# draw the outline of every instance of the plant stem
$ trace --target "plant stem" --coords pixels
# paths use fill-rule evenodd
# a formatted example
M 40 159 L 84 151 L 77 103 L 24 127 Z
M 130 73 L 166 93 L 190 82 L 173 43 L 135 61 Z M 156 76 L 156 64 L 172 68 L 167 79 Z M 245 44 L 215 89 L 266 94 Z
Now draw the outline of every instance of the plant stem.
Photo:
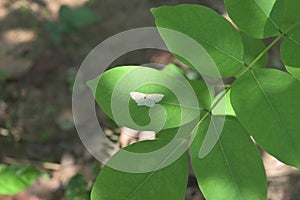
M 240 78 L 243 75 L 250 69 L 251 69 L 256 62 L 269 50 L 283 37 L 283 34 L 281 34 L 275 38 L 272 42 L 273 43 L 271 43 L 258 55 L 241 73 L 236 76 L 236 79 Z
M 283 37 L 283 34 L 281 34 L 275 38 L 259 55 L 244 69 L 241 73 L 236 76 L 236 79 L 238 79 L 242 76 L 249 70 L 253 67 L 256 62 L 266 53 Z M 217 104 L 221 101 L 230 89 L 231 89 L 232 85 L 231 85 L 225 89 L 225 91 L 219 98 L 212 106 L 210 110 L 210 112 L 215 108 Z
M 285 35 L 281 34 L 280 34 L 255 58 L 243 71 L 236 76 L 236 79 L 238 79 L 242 76 L 249 70 L 253 67 L 256 62 L 271 48 Z M 198 129 L 195 129 L 210 115 L 213 110 L 218 104 L 225 96 L 230 89 L 231 89 L 232 85 L 231 85 L 225 89 L 225 91 L 215 102 L 205 114 L 199 121 L 196 125 L 194 129 L 192 130 L 192 134 L 194 134 L 194 131 Z

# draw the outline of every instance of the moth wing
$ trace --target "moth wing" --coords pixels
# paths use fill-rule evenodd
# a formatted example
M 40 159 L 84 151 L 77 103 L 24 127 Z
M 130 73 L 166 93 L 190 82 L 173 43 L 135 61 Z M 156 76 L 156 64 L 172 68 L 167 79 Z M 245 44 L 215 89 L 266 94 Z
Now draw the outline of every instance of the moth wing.
M 149 99 L 147 99 L 147 95 L 139 92 L 130 92 L 130 95 L 132 99 L 136 102 L 138 106 L 147 106 L 150 104 L 148 103 L 152 104 L 149 101 Z
M 136 102 L 138 106 L 142 106 L 153 107 L 155 104 L 156 103 L 160 102 L 164 96 L 163 94 L 146 94 L 138 92 L 130 92 L 130 95 L 132 99 Z
M 147 95 L 139 92 L 130 92 L 130 94 L 131 98 L 137 102 L 138 103 L 137 101 L 139 101 L 145 98 L 146 96 Z
M 151 99 L 154 103 L 158 103 L 159 102 L 163 99 L 164 95 L 162 94 L 149 94 L 145 97 L 148 99 Z
M 153 100 L 146 97 L 146 100 L 145 98 L 143 102 L 145 106 L 152 107 L 155 105 L 155 101 L 153 101 Z

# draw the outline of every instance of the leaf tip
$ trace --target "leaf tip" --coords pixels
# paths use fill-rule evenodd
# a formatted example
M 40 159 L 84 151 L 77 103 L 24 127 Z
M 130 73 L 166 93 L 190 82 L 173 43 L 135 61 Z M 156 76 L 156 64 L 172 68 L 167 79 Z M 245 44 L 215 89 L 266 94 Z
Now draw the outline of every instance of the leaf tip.
M 90 80 L 86 82 L 87 85 L 91 90 L 94 96 L 96 93 L 96 89 L 97 89 L 100 78 L 101 77 L 97 77 L 97 78 Z
M 150 8 L 150 11 L 154 16 L 155 14 L 159 8 L 157 7 L 152 7 L 154 8 Z

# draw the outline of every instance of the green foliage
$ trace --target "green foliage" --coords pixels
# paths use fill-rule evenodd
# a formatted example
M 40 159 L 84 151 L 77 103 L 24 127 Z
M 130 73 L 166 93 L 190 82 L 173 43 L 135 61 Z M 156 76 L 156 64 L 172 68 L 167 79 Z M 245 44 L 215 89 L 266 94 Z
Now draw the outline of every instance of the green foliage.
M 211 98 L 212 91 L 218 87 L 213 84 L 207 86 L 203 80 L 189 80 L 186 74 L 172 65 L 160 71 L 144 67 L 126 66 L 110 69 L 94 80 L 88 83 L 94 94 L 97 103 L 106 114 L 119 124 L 139 130 L 160 130 L 156 140 L 139 142 L 125 148 L 125 150 L 135 152 L 151 152 L 167 145 L 181 127 L 190 126 L 194 127 L 185 134 L 192 138 L 191 151 L 191 163 L 201 190 L 207 200 L 236 199 L 267 199 L 267 182 L 261 158 L 254 142 L 250 137 L 267 152 L 286 164 L 300 168 L 300 128 L 298 120 L 300 116 L 300 58 L 300 15 L 297 14 L 300 9 L 300 0 L 290 0 L 255 1 L 250 0 L 225 0 L 228 13 L 241 32 L 237 31 L 229 22 L 215 12 L 205 7 L 193 5 L 165 6 L 151 10 L 155 18 L 156 24 L 163 39 L 171 52 L 180 60 L 195 70 L 199 69 L 177 53 L 179 48 L 190 50 L 190 58 L 195 57 L 208 68 L 212 66 L 205 58 L 185 46 L 184 42 L 176 40 L 164 28 L 181 32 L 201 44 L 211 57 L 223 77 L 235 76 L 235 81 L 223 91 Z M 95 182 L 92 192 L 92 200 L 117 199 L 183 199 L 186 186 L 187 161 L 185 153 L 178 160 L 163 168 L 145 173 L 132 173 L 119 171 L 106 165 L 101 171 Z M 280 41 L 283 41 L 281 47 L 281 58 L 290 73 L 266 68 L 268 50 Z M 152 108 L 137 105 L 130 97 L 132 90 L 148 94 L 163 94 L 166 96 Z M 209 152 L 203 156 L 201 150 L 208 138 L 215 142 Z M 194 99 L 198 102 L 181 103 L 180 96 Z M 131 164 L 136 167 L 146 163 L 151 164 L 151 160 L 141 160 Z M 265 46 L 262 39 L 277 36 L 269 45 Z M 108 163 L 124 158 L 119 151 Z M 181 88 L 179 97 L 172 91 L 173 86 Z M 215 78 L 208 69 L 206 74 L 200 74 L 205 77 Z M 220 130 L 218 125 L 225 117 L 224 125 Z M 126 120 L 131 117 L 134 122 Z M 185 136 L 182 141 L 190 138 Z M 117 111 L 113 111 L 115 105 Z M 226 105 L 225 109 L 221 105 Z
M 256 38 L 265 38 L 282 34 L 283 33 L 287 33 L 296 26 L 300 19 L 300 15 L 297 14 L 298 12 L 300 2 L 297 0 L 280 0 L 264 1 L 242 0 L 225 0 L 226 7 L 230 17 L 237 24 L 239 28 L 247 34 Z M 251 15 L 251 20 L 248 19 Z
M 244 47 L 244 61 L 247 67 L 248 66 L 249 66 L 254 59 L 259 56 L 260 53 L 266 48 L 262 40 L 253 38 L 248 36 L 242 32 L 241 31 L 241 36 L 243 41 Z M 263 54 L 263 55 L 258 61 L 254 63 L 252 68 L 262 68 L 266 66 L 268 61 L 268 54 Z
M 240 121 L 250 132 L 258 144 L 265 150 L 284 162 L 293 166 L 300 168 L 300 161 L 298 154 L 300 151 L 300 133 L 299 135 L 300 125 L 298 121 L 300 117 L 300 113 L 296 111 L 300 109 L 299 99 L 300 101 L 300 82 L 295 79 L 286 73 L 273 69 L 256 69 L 248 72 L 233 84 L 231 95 L 233 107 Z
M 11 77 L 11 74 L 5 71 L 1 71 L 0 69 L 0 83 L 4 82 L 6 80 Z
M 77 174 L 71 178 L 66 188 L 65 195 L 67 200 L 88 200 L 89 198 L 88 184 L 85 178 L 82 174 Z
M 200 82 L 199 86 L 197 87 L 199 98 L 204 99 L 198 103 L 197 102 L 185 101 L 186 104 L 178 102 L 176 95 L 172 92 L 171 87 L 175 90 L 175 88 L 182 94 L 183 91 L 191 96 L 193 95 L 194 90 L 187 81 L 184 85 L 181 80 L 183 76 L 174 70 L 173 73 L 166 74 L 164 71 L 159 71 L 151 68 L 132 66 L 126 66 L 122 67 L 117 67 L 104 73 L 98 78 L 89 82 L 88 83 L 94 93 L 96 101 L 107 115 L 116 121 L 119 125 L 123 125 L 131 128 L 140 130 L 142 125 L 144 130 L 160 130 L 160 126 L 164 121 L 163 129 L 178 127 L 192 121 L 193 120 L 198 117 L 198 109 L 202 109 L 207 103 L 207 98 L 203 97 L 209 93 L 206 85 Z M 150 116 L 144 114 L 149 112 L 150 108 L 138 106 L 132 99 L 128 102 L 128 94 L 133 91 L 145 93 L 158 93 L 166 95 L 160 103 L 166 110 L 152 108 L 151 116 L 154 119 L 149 126 Z M 126 115 L 128 108 L 128 104 L 129 102 L 129 110 L 132 114 L 133 122 L 128 120 L 128 115 Z M 176 73 L 177 79 L 173 78 Z M 118 111 L 118 115 L 114 114 Z M 116 109 L 113 112 L 112 108 Z
M 30 166 L 21 167 L 16 165 L 9 165 L 9 166 L 0 164 L 0 194 L 14 194 L 19 192 L 25 189 L 31 185 L 35 179 L 39 177 L 41 174 L 38 170 Z
M 243 59 L 243 44 L 240 36 L 238 32 L 226 19 L 219 15 L 214 11 L 208 8 L 195 5 L 179 5 L 170 9 L 170 7 L 164 6 L 159 8 L 151 9 L 156 21 L 158 28 L 166 28 L 180 32 L 185 34 L 196 41 L 204 47 L 213 59 L 223 77 L 235 76 L 240 70 L 244 68 Z M 177 43 L 181 41 L 169 37 L 169 34 L 165 33 L 163 29 L 159 29 L 160 32 L 170 51 L 174 51 L 174 48 L 178 48 Z M 178 58 L 183 62 L 190 65 L 187 61 L 179 57 Z M 221 33 L 227 33 L 225 34 L 219 34 Z
M 215 96 L 213 104 L 216 104 L 216 107 L 212 110 L 212 114 L 215 115 L 221 115 L 232 116 L 236 116 L 235 112 L 232 106 L 231 101 L 230 95 L 230 91 L 229 89 L 227 93 L 226 94 L 224 90 Z M 220 99 L 221 99 L 219 103 L 216 102 Z M 225 110 L 223 106 L 223 105 L 225 105 Z M 222 96 L 224 95 L 225 95 L 223 99 Z
M 212 151 L 209 155 L 202 159 L 198 156 L 201 145 L 198 141 L 203 141 L 207 131 L 210 120 L 208 118 L 201 123 L 196 137 L 191 147 L 191 160 L 194 172 L 197 178 L 201 190 L 207 199 L 228 199 L 258 200 L 262 199 L 266 199 L 267 186 L 266 181 L 266 177 L 262 161 L 259 153 L 243 126 L 238 122 L 236 118 L 228 117 L 223 128 L 220 138 Z M 217 116 L 211 119 L 215 124 L 219 120 Z
M 0 92 L 3 90 L 4 82 L 11 77 L 11 74 L 5 71 L 0 70 Z
M 60 43 L 63 39 L 63 35 L 66 34 L 72 34 L 79 30 L 80 30 L 90 25 L 99 21 L 100 17 L 99 15 L 93 12 L 88 8 L 84 6 L 75 8 L 71 8 L 65 5 L 64 5 L 60 7 L 59 14 L 57 22 L 49 21 L 46 23 L 46 27 L 48 30 L 51 36 L 52 40 L 56 43 Z
M 282 43 L 281 46 L 280 50 L 281 54 L 281 57 L 287 69 L 293 76 L 299 80 L 300 80 L 300 54 L 300 50 L 299 46 L 300 42 L 300 27 L 298 26 L 299 27 L 295 27 L 292 32 L 288 34 L 288 35 Z
M 107 199 L 130 199 L 134 200 L 145 199 L 150 200 L 165 199 L 180 200 L 184 199 L 185 193 L 185 188 L 187 184 L 188 176 L 188 161 L 186 152 L 177 160 L 167 167 L 152 172 L 144 173 L 129 173 L 118 171 L 107 166 L 104 167 L 101 171 L 95 182 L 90 199 L 96 200 Z M 127 151 L 139 153 L 151 152 L 159 149 L 167 144 L 169 140 L 165 138 L 165 135 L 171 135 L 177 129 L 169 129 L 159 133 L 164 136 L 164 137 L 154 141 L 144 141 L 133 144 L 125 148 Z M 140 161 L 135 163 L 130 163 L 133 165 L 143 165 Z M 112 159 L 119 156 L 117 152 Z M 147 160 L 142 161 L 147 163 Z

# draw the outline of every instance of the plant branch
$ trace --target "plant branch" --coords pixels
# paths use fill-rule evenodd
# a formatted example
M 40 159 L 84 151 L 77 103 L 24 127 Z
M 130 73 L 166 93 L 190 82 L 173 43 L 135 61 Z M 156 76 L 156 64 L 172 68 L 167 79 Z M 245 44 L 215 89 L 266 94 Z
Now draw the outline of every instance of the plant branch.
M 249 70 L 253 67 L 255 63 L 277 43 L 284 35 L 285 34 L 280 34 L 255 58 L 243 71 L 236 76 L 236 79 L 238 79 L 242 76 Z M 233 86 L 231 85 L 225 89 L 225 91 L 215 102 L 205 114 L 199 121 L 196 125 L 194 129 L 192 130 L 192 134 L 194 134 L 194 131 L 198 129 L 195 129 L 210 115 L 213 110 L 225 96 L 231 88 Z

